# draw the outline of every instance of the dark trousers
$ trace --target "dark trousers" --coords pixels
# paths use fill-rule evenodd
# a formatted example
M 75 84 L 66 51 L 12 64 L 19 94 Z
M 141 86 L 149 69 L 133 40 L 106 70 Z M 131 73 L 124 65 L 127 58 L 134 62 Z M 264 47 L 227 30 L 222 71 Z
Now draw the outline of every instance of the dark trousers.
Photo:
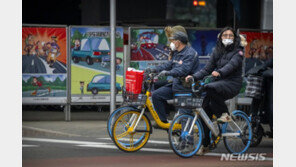
M 154 89 L 152 90 L 156 90 L 163 86 L 164 86 L 168 84 L 168 81 L 166 80 L 161 80 L 159 81 L 158 81 L 154 83 L 154 88 L 153 86 Z
M 273 131 L 273 78 L 269 78 L 268 82 L 266 88 L 267 86 L 267 90 L 266 90 L 267 92 L 266 97 L 267 105 L 266 107 L 268 112 L 269 120 L 269 125 L 272 133 Z
M 158 114 L 159 117 L 161 121 L 165 122 L 167 121 L 167 117 L 166 114 L 169 110 L 170 107 L 168 103 L 167 104 L 167 100 L 173 99 L 173 96 L 172 85 L 168 86 L 163 86 L 152 92 L 152 99 L 154 108 Z
M 264 97 L 258 98 L 260 99 L 253 98 L 251 106 L 251 113 L 254 117 L 255 116 L 258 114 L 259 109 L 264 110 L 265 110 L 266 115 L 263 116 L 262 124 L 263 123 L 267 123 L 268 121 L 270 128 L 271 132 L 273 132 L 273 78 L 271 77 L 264 77 L 263 82 L 264 94 L 265 92 Z M 263 103 L 264 101 L 264 103 L 261 109 L 259 104 Z
M 211 120 L 213 114 L 215 114 L 218 119 L 222 114 L 223 113 L 228 113 L 228 109 L 225 103 L 225 100 L 228 100 L 223 97 L 223 96 L 219 94 L 213 89 L 207 89 L 206 92 L 206 96 L 204 99 L 203 104 L 203 108 Z M 210 133 L 209 135 L 210 130 L 204 122 L 202 119 L 202 125 L 204 129 L 205 137 L 203 143 L 203 144 L 206 148 L 210 143 Z

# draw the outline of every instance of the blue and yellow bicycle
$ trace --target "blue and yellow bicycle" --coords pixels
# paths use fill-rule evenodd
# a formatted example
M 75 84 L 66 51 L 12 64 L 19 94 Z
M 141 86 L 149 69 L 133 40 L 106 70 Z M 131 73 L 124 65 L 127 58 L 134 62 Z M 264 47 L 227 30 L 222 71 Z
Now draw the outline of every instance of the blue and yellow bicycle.
M 171 147 L 176 154 L 181 157 L 186 158 L 190 157 L 196 154 L 200 148 L 202 144 L 204 137 L 204 132 L 203 127 L 201 123 L 201 118 L 210 130 L 211 146 L 213 150 L 216 147 L 221 138 L 223 138 L 225 147 L 230 153 L 237 154 L 242 154 L 247 151 L 250 146 L 252 137 L 252 130 L 250 120 L 246 114 L 242 111 L 236 110 L 231 113 L 232 121 L 225 123 L 218 123 L 214 115 L 211 120 L 202 108 L 202 105 L 205 94 L 204 88 L 208 80 L 214 80 L 207 76 L 203 81 L 196 83 L 195 84 L 192 77 L 192 92 L 188 93 L 181 93 L 175 94 L 174 102 L 176 107 L 185 109 L 189 109 L 193 111 L 192 114 L 182 114 L 175 117 L 170 126 L 169 131 L 169 142 Z
M 154 73 L 150 73 L 145 76 L 143 83 L 143 94 L 135 94 L 127 92 L 123 90 L 123 96 L 125 105 L 115 110 L 109 117 L 107 123 L 107 130 L 109 135 L 112 139 L 116 146 L 121 150 L 127 152 L 133 152 L 137 151 L 143 147 L 147 142 L 152 132 L 152 128 L 150 120 L 145 113 L 145 111 L 149 111 L 156 123 L 160 128 L 168 130 L 170 126 L 170 123 L 165 123 L 161 121 L 157 113 L 154 109 L 150 98 L 151 92 L 152 87 L 154 83 L 154 78 L 158 75 Z

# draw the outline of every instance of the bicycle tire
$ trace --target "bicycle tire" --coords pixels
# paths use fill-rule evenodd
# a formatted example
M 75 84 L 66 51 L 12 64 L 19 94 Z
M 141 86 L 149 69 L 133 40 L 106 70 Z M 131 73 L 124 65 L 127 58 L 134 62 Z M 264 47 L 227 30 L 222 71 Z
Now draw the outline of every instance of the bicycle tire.
M 255 130 L 253 125 L 252 127 L 252 131 L 253 135 L 252 140 L 250 147 L 257 147 L 261 142 L 264 135 L 264 130 L 261 124 L 259 124 L 258 127 L 256 134 L 255 132 L 254 134 Z
M 117 118 L 123 113 L 130 110 L 136 110 L 136 108 L 131 106 L 122 106 L 124 107 L 120 107 L 115 110 L 110 114 L 109 115 L 107 121 L 107 132 L 110 138 L 112 139 L 112 128 L 114 123 L 116 119 Z
M 125 152 L 135 152 L 144 147 L 148 140 L 150 136 L 151 132 L 151 123 L 147 116 L 143 114 L 141 119 L 138 124 L 137 129 L 135 132 L 130 132 L 132 131 L 132 127 L 130 125 L 134 126 L 135 121 L 132 123 L 128 123 L 135 113 L 137 119 L 139 117 L 140 113 L 139 111 L 128 111 L 123 113 L 116 119 L 116 120 L 112 128 L 112 139 L 116 146 L 121 150 Z M 134 138 L 135 135 L 141 135 L 137 138 L 139 139 Z M 129 139 L 124 138 L 122 137 L 129 136 Z M 122 121 L 123 125 L 122 127 L 121 123 Z M 136 142 L 134 142 L 134 139 L 136 139 Z
M 235 126 L 230 126 L 231 122 L 229 123 L 225 123 L 222 128 L 222 133 L 233 133 L 237 132 L 241 134 L 238 136 L 229 136 L 223 137 L 224 144 L 229 153 L 236 154 L 241 154 L 245 153 L 250 146 L 251 145 L 252 135 L 252 129 L 251 124 L 248 118 L 245 114 L 239 112 L 235 112 L 237 113 L 234 113 L 232 118 L 242 131 L 242 132 L 238 130 Z M 237 140 L 230 140 L 234 138 Z M 244 120 L 245 124 L 242 123 Z M 238 144 L 235 145 L 236 141 Z M 230 130 L 233 129 L 235 130 Z
M 175 118 L 174 119 L 171 124 L 169 130 L 169 139 L 170 147 L 173 149 L 174 153 L 183 158 L 187 158 L 191 157 L 196 154 L 197 150 L 198 151 L 202 144 L 203 136 L 203 132 L 201 124 L 198 120 L 195 122 L 195 126 L 193 132 L 191 135 L 188 133 L 190 125 L 185 130 L 185 125 L 184 125 L 188 120 L 192 121 L 194 117 L 190 115 L 187 115 L 183 114 L 185 115 L 180 115 Z M 179 128 L 177 128 L 178 126 L 179 124 Z

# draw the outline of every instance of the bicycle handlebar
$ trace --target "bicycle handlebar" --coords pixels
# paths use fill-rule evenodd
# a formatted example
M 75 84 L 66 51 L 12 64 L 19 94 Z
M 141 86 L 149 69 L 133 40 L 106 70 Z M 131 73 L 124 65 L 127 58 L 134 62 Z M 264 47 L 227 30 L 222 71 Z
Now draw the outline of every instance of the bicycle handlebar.
M 211 76 L 205 76 L 202 81 L 199 82 L 199 86 L 198 89 L 195 89 L 196 85 L 196 82 L 195 82 L 193 77 L 192 77 L 187 80 L 192 82 L 192 87 L 191 85 L 192 92 L 197 93 L 201 92 L 204 88 L 206 84 L 210 83 L 207 81 L 206 80 L 210 79 L 211 80 L 210 82 L 214 81 L 218 79 L 218 77 L 216 77 L 209 75 Z

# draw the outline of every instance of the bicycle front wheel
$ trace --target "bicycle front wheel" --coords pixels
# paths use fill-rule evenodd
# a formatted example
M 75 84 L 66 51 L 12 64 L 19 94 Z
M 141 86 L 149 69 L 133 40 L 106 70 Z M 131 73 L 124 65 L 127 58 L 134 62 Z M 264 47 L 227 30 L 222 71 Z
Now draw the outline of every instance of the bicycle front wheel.
M 248 118 L 243 114 L 239 112 L 235 113 L 234 113 L 232 118 L 234 122 L 225 123 L 223 126 L 222 131 L 222 135 L 224 140 L 224 144 L 226 148 L 230 153 L 237 154 L 241 154 L 245 153 L 250 146 L 252 137 L 252 131 L 251 124 Z
M 121 150 L 127 152 L 133 152 L 137 151 L 143 147 L 147 142 L 150 136 L 151 130 L 151 124 L 149 120 L 145 114 L 143 114 L 136 127 L 135 126 L 137 121 L 138 121 L 140 114 L 140 112 L 136 111 L 127 111 L 119 116 L 117 120 L 115 122 L 113 126 L 112 133 L 112 138 L 116 146 Z
M 190 133 L 190 129 L 193 122 L 194 117 L 189 115 L 178 115 L 173 121 L 170 126 L 169 131 L 169 142 L 171 147 L 175 153 L 179 156 L 184 158 L 188 158 L 196 154 L 196 153 L 199 149 L 202 143 L 202 134 L 201 125 L 199 121 L 198 120 L 194 122 L 194 125 L 192 130 Z

